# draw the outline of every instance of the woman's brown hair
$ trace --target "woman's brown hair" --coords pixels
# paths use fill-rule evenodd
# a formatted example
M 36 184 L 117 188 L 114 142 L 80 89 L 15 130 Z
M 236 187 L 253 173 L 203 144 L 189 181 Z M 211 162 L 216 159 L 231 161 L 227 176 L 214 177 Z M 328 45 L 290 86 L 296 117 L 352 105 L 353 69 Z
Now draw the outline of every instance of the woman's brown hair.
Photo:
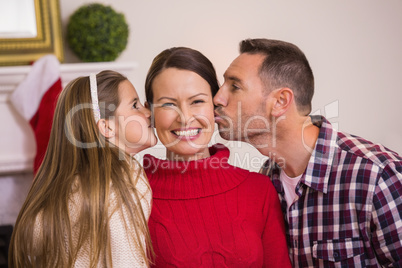
M 140 201 L 143 196 L 135 187 L 143 172 L 140 164 L 120 150 L 101 135 L 94 118 L 91 99 L 90 82 L 88 77 L 81 77 L 70 82 L 60 95 L 57 103 L 47 152 L 17 219 L 9 250 L 9 267 L 72 267 L 76 261 L 79 251 L 88 246 L 89 252 L 90 267 L 95 267 L 100 263 L 106 263 L 109 268 L 111 264 L 111 255 L 109 225 L 109 218 L 112 212 L 111 207 L 118 209 L 124 207 L 128 214 L 123 223 L 133 231 L 132 236 L 145 262 L 149 265 L 147 252 L 153 252 L 146 219 Z M 119 84 L 128 79 L 115 71 L 103 71 L 97 75 L 97 81 L 101 118 L 106 119 L 113 115 L 120 102 L 118 95 Z M 78 213 L 79 235 L 78 241 L 73 241 L 71 215 L 69 208 L 71 196 L 78 191 L 81 200 Z M 38 238 L 33 237 L 37 227 L 38 216 L 42 224 Z M 117 204 L 110 204 L 111 191 L 116 195 Z M 143 246 L 144 239 L 147 246 Z
M 164 70 L 168 68 L 174 68 L 191 71 L 200 75 L 203 79 L 207 81 L 211 88 L 212 98 L 216 94 L 219 89 L 219 85 L 214 67 L 210 60 L 197 50 L 185 47 L 172 47 L 174 48 L 167 49 L 163 51 L 155 57 L 150 67 L 146 77 L 145 88 L 146 99 L 148 103 L 153 104 L 153 97 L 152 84 L 155 78 Z

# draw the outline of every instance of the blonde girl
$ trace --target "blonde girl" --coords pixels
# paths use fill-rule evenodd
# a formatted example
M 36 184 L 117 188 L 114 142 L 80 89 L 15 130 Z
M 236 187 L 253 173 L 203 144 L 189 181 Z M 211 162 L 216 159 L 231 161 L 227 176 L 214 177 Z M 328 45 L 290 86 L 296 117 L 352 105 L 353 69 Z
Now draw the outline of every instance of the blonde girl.
M 150 112 L 140 102 L 134 86 L 122 75 L 113 71 L 104 71 L 94 76 L 80 77 L 69 83 L 61 93 L 57 103 L 48 148 L 44 159 L 17 219 L 9 250 L 9 267 L 149 267 L 149 254 L 152 250 L 147 223 L 151 209 L 151 190 L 142 168 L 132 155 L 156 144 L 156 138 L 150 126 Z

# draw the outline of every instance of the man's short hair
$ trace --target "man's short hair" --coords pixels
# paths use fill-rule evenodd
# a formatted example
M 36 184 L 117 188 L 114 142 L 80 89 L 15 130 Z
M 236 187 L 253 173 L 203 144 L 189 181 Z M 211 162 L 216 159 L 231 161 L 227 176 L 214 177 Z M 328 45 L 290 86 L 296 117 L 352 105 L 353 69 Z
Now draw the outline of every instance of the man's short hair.
M 247 39 L 240 42 L 240 53 L 261 54 L 265 56 L 265 58 L 259 70 L 259 75 L 266 86 L 267 94 L 275 89 L 286 87 L 291 89 L 294 93 L 296 105 L 300 114 L 308 115 L 311 111 L 311 104 L 314 91 L 314 76 L 308 61 L 303 52 L 295 45 L 284 41 L 267 39 Z

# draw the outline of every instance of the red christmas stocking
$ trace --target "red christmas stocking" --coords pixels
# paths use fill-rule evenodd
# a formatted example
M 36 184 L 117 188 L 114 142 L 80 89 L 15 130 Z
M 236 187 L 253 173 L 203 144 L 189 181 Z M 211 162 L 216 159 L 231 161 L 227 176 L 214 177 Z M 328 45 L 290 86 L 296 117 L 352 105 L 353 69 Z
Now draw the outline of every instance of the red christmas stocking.
M 33 130 L 35 137 L 37 149 L 33 169 L 35 174 L 40 166 L 46 151 L 50 135 L 55 107 L 58 96 L 62 89 L 62 85 L 60 75 L 59 60 L 53 55 L 46 55 L 35 62 L 32 67 L 25 80 L 21 82 L 12 94 L 10 100 L 16 109 L 30 124 Z

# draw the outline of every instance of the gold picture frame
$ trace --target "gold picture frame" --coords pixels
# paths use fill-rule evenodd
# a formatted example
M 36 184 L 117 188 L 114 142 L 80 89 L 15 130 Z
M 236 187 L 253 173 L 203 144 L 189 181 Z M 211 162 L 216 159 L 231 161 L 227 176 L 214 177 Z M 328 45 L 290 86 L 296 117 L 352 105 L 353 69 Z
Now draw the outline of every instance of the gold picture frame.
M 37 33 L 36 37 L 28 38 L 0 38 L 0 66 L 21 65 L 28 65 L 45 55 L 50 54 L 54 54 L 62 63 L 64 59 L 63 49 L 59 0 L 34 0 Z

